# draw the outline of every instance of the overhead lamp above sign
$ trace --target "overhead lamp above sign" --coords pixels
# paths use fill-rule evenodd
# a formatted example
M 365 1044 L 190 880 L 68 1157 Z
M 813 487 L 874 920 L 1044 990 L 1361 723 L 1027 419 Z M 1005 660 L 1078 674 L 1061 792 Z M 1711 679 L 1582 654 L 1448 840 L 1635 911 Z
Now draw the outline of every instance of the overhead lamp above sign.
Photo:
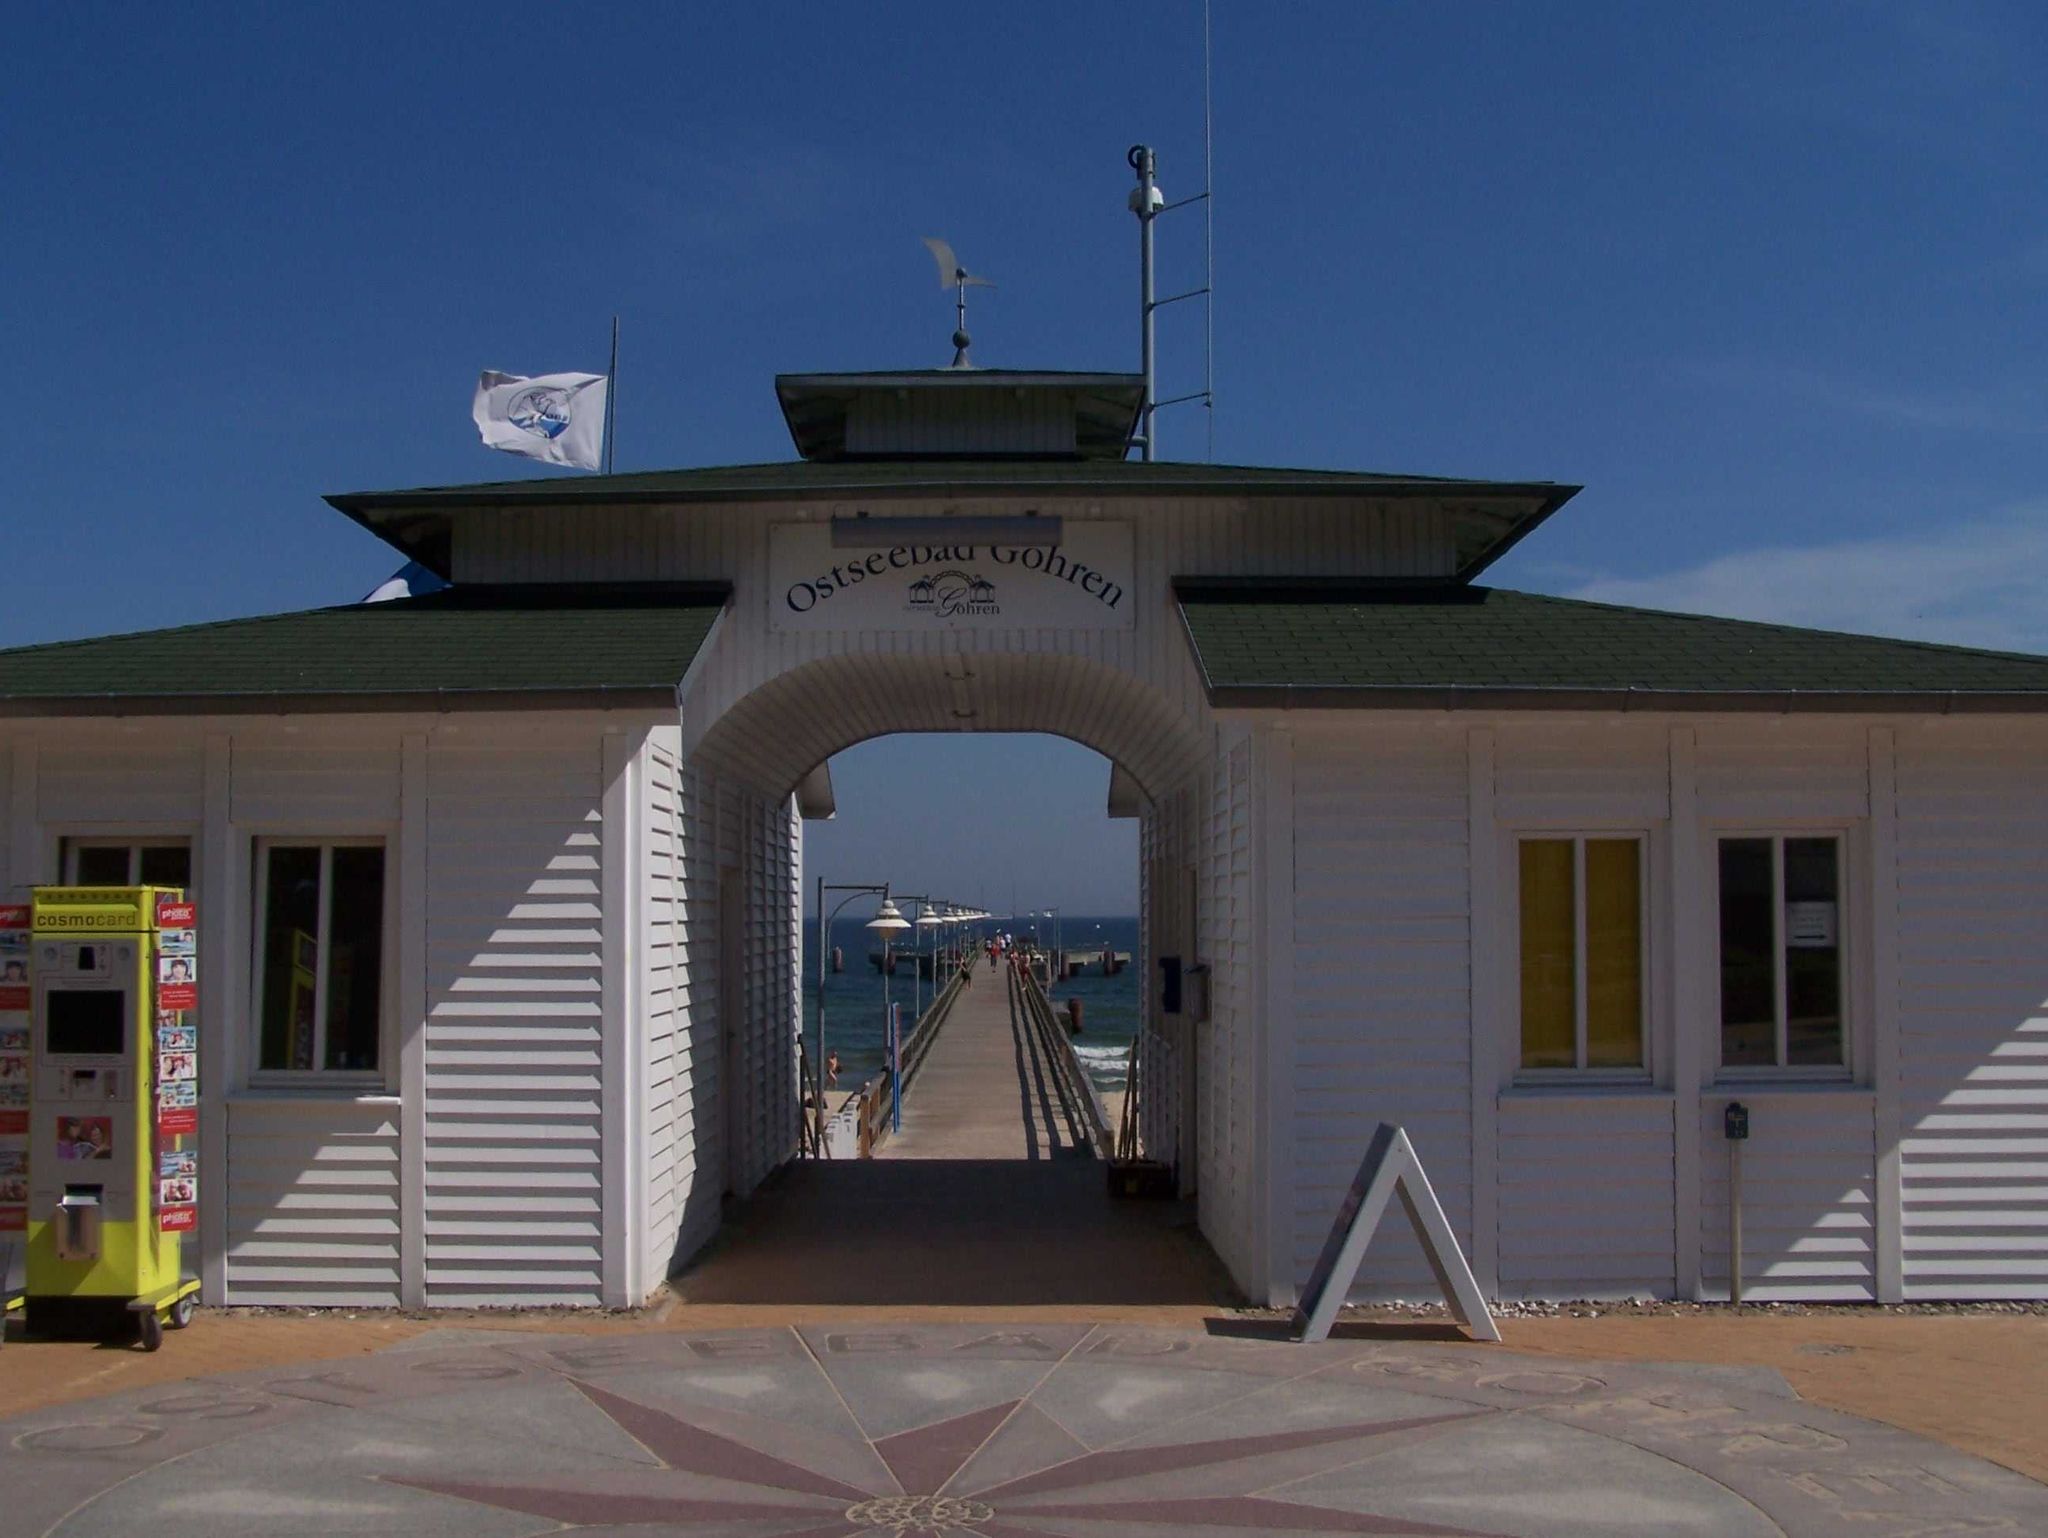
M 1063 518 L 1029 513 L 1018 515 L 961 515 L 877 517 L 861 514 L 831 519 L 832 546 L 839 549 L 884 549 L 899 545 L 1019 545 L 1058 546 L 1063 540 Z

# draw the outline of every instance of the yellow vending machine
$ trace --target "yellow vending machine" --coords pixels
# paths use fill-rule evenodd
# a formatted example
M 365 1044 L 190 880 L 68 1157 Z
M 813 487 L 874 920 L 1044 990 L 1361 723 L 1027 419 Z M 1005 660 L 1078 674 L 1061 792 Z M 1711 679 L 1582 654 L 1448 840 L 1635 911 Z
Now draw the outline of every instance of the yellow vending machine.
M 162 888 L 41 887 L 34 889 L 30 925 L 32 1103 L 29 1115 L 27 1245 L 24 1292 L 27 1330 L 33 1334 L 138 1332 L 145 1349 L 157 1350 L 165 1327 L 188 1323 L 200 1283 L 183 1269 L 182 1236 L 197 1225 L 197 968 L 195 912 L 180 890 Z

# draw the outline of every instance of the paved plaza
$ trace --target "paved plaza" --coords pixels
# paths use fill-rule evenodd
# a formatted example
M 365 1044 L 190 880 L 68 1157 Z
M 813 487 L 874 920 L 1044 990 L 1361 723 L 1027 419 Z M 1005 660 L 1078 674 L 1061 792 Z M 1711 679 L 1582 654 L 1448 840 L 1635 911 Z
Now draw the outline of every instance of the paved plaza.
M 1258 1336 L 1126 1325 L 862 1325 L 576 1337 L 435 1328 L 385 1352 L 340 1363 L 247 1372 L 47 1409 L 0 1423 L 0 1534 L 245 1535 L 627 1533 L 763 1538 L 976 1534 L 989 1538 L 1281 1533 L 1485 1535 L 1857 1535 L 1861 1538 L 2048 1532 L 2048 1487 L 1927 1440 L 1803 1403 L 1769 1370 L 1563 1363 L 1490 1348 L 1381 1339 L 1302 1346 Z

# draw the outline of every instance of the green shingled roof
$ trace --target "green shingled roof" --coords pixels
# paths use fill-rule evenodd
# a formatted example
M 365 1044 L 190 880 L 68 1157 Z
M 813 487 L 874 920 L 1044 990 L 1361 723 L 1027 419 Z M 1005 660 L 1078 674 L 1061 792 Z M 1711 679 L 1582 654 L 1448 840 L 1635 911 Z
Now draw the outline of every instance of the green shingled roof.
M 1374 707 L 1500 705 L 1507 708 L 1878 709 L 2048 710 L 2048 658 L 1637 609 L 1465 585 L 1390 586 L 1182 579 L 1175 589 L 1213 703 L 1228 706 Z
M 483 704 L 602 702 L 628 695 L 670 699 L 730 594 L 725 583 L 583 585 L 579 587 L 463 586 L 420 597 L 0 650 L 0 708 L 21 715 L 62 705 L 74 710 L 152 700 L 229 709 L 260 701 L 269 709 L 293 700 L 319 710 L 425 697 Z

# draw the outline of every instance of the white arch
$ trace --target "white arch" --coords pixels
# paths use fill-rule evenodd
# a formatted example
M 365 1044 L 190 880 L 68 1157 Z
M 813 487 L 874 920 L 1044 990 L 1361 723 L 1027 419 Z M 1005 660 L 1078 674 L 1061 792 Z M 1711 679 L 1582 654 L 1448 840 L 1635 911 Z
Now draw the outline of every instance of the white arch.
M 788 670 L 744 695 L 710 724 L 691 755 L 699 765 L 778 801 L 817 765 L 858 742 L 893 733 L 964 731 L 1048 733 L 1072 740 L 1109 757 L 1153 800 L 1174 788 L 1202 760 L 1204 729 L 1179 703 L 1119 667 L 1078 656 L 1049 653 L 951 653 L 940 655 L 854 653 L 815 659 Z

